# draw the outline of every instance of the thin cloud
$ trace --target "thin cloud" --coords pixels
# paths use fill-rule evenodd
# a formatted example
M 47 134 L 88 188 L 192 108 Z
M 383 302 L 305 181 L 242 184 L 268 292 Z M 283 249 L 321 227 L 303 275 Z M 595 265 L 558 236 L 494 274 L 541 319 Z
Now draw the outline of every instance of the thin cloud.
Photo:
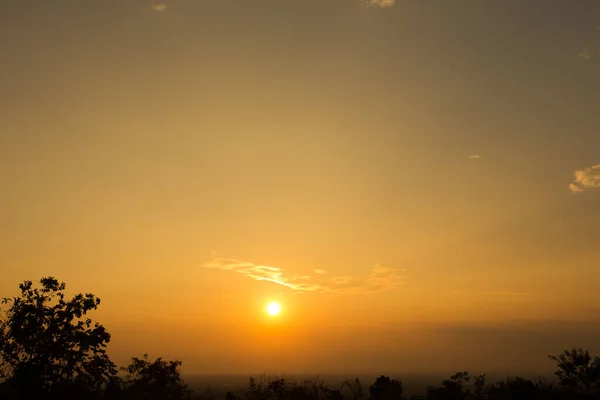
M 498 298 L 507 298 L 505 299 L 511 298 L 515 299 L 520 298 L 524 298 L 539 297 L 539 294 L 534 292 L 523 292 L 507 290 L 500 290 L 498 291 L 484 291 L 472 293 L 472 294 L 480 296 Z
M 569 185 L 569 189 L 573 192 L 582 192 L 587 189 L 600 187 L 600 164 L 591 166 L 582 169 L 574 171 L 575 181 Z
M 327 271 L 320 269 L 316 269 L 313 271 L 317 274 L 326 274 L 327 272 Z
M 167 10 L 167 5 L 163 3 L 156 3 L 152 5 L 152 9 L 157 12 L 163 12 Z
M 471 159 L 481 159 L 481 156 L 479 155 L 469 155 L 468 158 Z
M 340 276 L 325 280 L 315 280 L 310 276 L 285 273 L 283 269 L 276 267 L 261 265 L 239 260 L 214 257 L 203 267 L 228 271 L 232 271 L 257 281 L 265 281 L 281 285 L 298 292 L 310 292 L 326 294 L 364 294 L 392 290 L 402 285 L 403 281 L 400 269 L 393 268 L 376 265 L 370 273 L 364 276 Z M 324 270 L 314 270 L 318 274 L 323 274 Z
M 365 7 L 375 7 L 386 8 L 394 6 L 396 2 L 396 0 L 362 0 L 362 5 Z
M 587 60 L 593 57 L 593 53 L 586 49 L 585 49 L 579 53 L 578 56 L 579 57 L 584 59 Z

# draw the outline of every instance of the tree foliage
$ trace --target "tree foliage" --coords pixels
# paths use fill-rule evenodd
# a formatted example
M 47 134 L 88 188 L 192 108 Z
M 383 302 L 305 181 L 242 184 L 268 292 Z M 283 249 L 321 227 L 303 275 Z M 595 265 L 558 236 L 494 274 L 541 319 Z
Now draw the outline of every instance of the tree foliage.
M 370 387 L 370 394 L 372 400 L 401 400 L 403 396 L 403 386 L 402 382 L 398 380 L 395 380 L 383 375 L 376 379 L 375 383 Z
M 110 335 L 103 326 L 86 317 L 89 311 L 96 310 L 101 300 L 90 293 L 76 295 L 70 299 L 66 299 L 64 292 L 66 285 L 51 277 L 40 279 L 40 287 L 35 287 L 31 281 L 26 281 L 19 285 L 20 296 L 3 299 L 3 303 L 10 306 L 0 322 L 0 363 L 10 386 L 19 391 L 55 392 L 67 384 L 76 385 L 98 391 L 118 371 L 106 353 L 106 346 L 110 339 Z M 31 395 L 39 396 L 39 392 Z
M 563 351 L 559 356 L 550 355 L 549 358 L 556 362 L 558 368 L 555 374 L 558 378 L 561 385 L 566 388 L 576 393 L 587 395 L 596 393 L 600 395 L 600 358 L 591 356 L 589 352 L 580 348 L 571 348 L 573 349 Z
M 130 365 L 121 369 L 127 372 L 127 376 L 124 381 L 124 390 L 128 399 L 143 400 L 149 399 L 162 400 L 181 400 L 190 398 L 190 391 L 183 382 L 179 369 L 182 364 L 182 361 L 164 361 L 161 357 L 151 362 L 145 353 L 142 358 L 133 357 Z

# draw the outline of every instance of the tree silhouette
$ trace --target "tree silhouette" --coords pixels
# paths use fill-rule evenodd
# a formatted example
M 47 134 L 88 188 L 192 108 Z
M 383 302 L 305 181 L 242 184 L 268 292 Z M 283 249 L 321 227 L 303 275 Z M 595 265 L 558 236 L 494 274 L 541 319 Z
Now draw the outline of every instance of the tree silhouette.
M 226 393 L 225 400 L 241 400 L 241 398 L 240 397 L 233 394 L 233 393 L 229 391 Z
M 347 387 L 350 391 L 352 395 L 352 400 L 359 400 L 363 398 L 363 390 L 362 385 L 358 377 L 351 381 L 347 380 L 343 382 L 342 387 Z
M 495 385 L 488 388 L 487 395 L 489 400 L 526 400 L 533 399 L 531 400 L 546 398 L 542 389 L 532 381 L 519 377 L 513 379 L 509 379 L 505 382 L 500 382 Z
M 277 378 L 272 380 L 267 384 L 266 389 L 267 393 L 269 393 L 274 399 L 278 400 L 282 400 L 286 398 L 296 386 L 295 382 L 291 382 L 285 378 Z
M 557 362 L 558 370 L 554 373 L 558 378 L 561 385 L 565 388 L 576 393 L 590 396 L 594 394 L 600 395 L 600 358 L 591 356 L 589 352 L 580 348 L 574 348 L 564 351 L 558 356 L 549 355 L 549 358 Z
M 474 388 L 474 392 L 473 397 L 476 399 L 483 399 L 485 398 L 485 394 L 486 386 L 485 387 L 486 380 L 486 376 L 484 373 L 483 375 L 479 375 L 474 377 L 474 382 L 473 384 Z
M 245 400 L 261 400 L 265 399 L 265 389 L 261 379 L 259 382 L 255 377 L 250 377 L 248 383 L 246 391 L 244 397 Z
M 149 399 L 158 400 L 181 400 L 191 398 L 191 392 L 183 382 L 179 369 L 182 364 L 182 361 L 163 361 L 161 357 L 151 362 L 145 353 L 142 358 L 133 357 L 130 365 L 121 369 L 129 373 L 124 381 L 124 390 L 128 399 L 143 400 Z
M 453 375 L 449 379 L 442 382 L 442 387 L 434 388 L 430 386 L 427 390 L 427 399 L 444 400 L 461 400 L 470 398 L 471 394 L 468 390 L 464 390 L 465 385 L 471 381 L 470 375 L 466 372 L 459 372 Z M 479 386 L 483 385 L 483 376 L 477 377 Z
M 40 280 L 41 288 L 34 288 L 32 281 L 25 281 L 19 285 L 22 295 L 12 298 L 3 298 L 3 304 L 11 304 L 0 324 L 0 363 L 7 379 L 6 385 L 12 390 L 18 392 L 21 398 L 32 399 L 51 396 L 66 398 L 65 387 L 81 396 L 84 391 L 99 391 L 110 377 L 116 375 L 117 370 L 106 353 L 105 347 L 110 340 L 110 335 L 103 326 L 85 317 L 89 311 L 97 309 L 100 299 L 89 293 L 75 295 L 71 300 L 66 300 L 64 295 L 65 285 L 52 277 L 47 277 Z
M 328 388 L 322 381 L 317 378 L 310 380 L 306 380 L 301 384 L 294 380 L 286 377 L 275 377 L 265 382 L 265 377 L 259 381 L 253 377 L 251 377 L 248 384 L 246 393 L 244 398 L 247 400 L 344 400 L 340 388 Z M 230 397 L 234 395 L 226 395 Z
M 403 385 L 401 381 L 397 380 L 392 380 L 388 377 L 383 375 L 377 378 L 375 382 L 370 388 L 371 400 L 398 400 L 402 399 L 403 393 Z

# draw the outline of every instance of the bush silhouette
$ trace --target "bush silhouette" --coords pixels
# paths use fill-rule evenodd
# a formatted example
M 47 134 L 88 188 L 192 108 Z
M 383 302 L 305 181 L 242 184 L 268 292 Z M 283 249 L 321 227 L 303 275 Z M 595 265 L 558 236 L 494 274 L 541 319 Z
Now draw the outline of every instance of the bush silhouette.
M 386 376 L 380 376 L 370 388 L 370 394 L 372 400 L 401 400 L 403 396 L 403 385 L 401 381 L 396 380 L 392 380 Z
M 181 400 L 191 398 L 191 393 L 184 383 L 180 374 L 179 368 L 183 363 L 180 361 L 165 361 L 159 358 L 151 362 L 145 353 L 142 358 L 133 357 L 130 365 L 121 369 L 129 374 L 123 381 L 123 389 L 128 399 L 143 400 L 155 399 L 158 400 Z

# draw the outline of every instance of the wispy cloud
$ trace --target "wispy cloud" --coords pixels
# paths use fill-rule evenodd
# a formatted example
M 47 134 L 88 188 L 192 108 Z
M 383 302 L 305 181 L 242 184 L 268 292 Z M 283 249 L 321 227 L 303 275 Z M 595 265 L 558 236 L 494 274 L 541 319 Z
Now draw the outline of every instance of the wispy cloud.
M 167 10 L 167 5 L 163 3 L 156 3 L 152 5 L 152 9 L 155 11 L 159 12 L 163 12 Z
M 586 49 L 585 49 L 579 53 L 578 56 L 579 57 L 584 59 L 587 60 L 593 57 L 593 53 L 590 51 Z
M 481 156 L 479 155 L 469 155 L 468 158 L 471 159 L 481 159 Z
M 312 270 L 317 274 L 326 274 L 327 272 L 327 271 L 320 269 L 314 269 L 316 270 Z
M 270 282 L 284 286 L 298 292 L 311 292 L 327 294 L 361 294 L 385 291 L 395 289 L 403 284 L 402 275 L 403 270 L 377 265 L 365 276 L 339 276 L 326 280 L 314 279 L 310 276 L 295 274 L 287 274 L 282 268 L 256 264 L 239 260 L 214 257 L 203 266 L 209 268 L 235 272 L 254 280 Z M 318 269 L 314 273 L 321 275 L 326 271 Z
M 498 297 L 532 297 L 539 296 L 539 294 L 534 292 L 528 292 L 508 291 L 486 291 L 480 293 L 483 295 Z
M 454 290 L 450 292 L 454 295 L 466 295 L 471 297 L 475 296 L 484 297 L 501 298 L 520 298 L 535 297 L 540 295 L 538 293 L 530 292 L 524 292 L 507 290 L 485 291 L 476 291 L 458 290 Z
M 582 169 L 574 171 L 575 181 L 568 186 L 572 192 L 582 192 L 587 189 L 600 187 L 600 164 L 591 166 Z
M 377 7 L 384 8 L 391 7 L 396 4 L 396 0 L 362 0 L 362 5 L 366 7 Z

